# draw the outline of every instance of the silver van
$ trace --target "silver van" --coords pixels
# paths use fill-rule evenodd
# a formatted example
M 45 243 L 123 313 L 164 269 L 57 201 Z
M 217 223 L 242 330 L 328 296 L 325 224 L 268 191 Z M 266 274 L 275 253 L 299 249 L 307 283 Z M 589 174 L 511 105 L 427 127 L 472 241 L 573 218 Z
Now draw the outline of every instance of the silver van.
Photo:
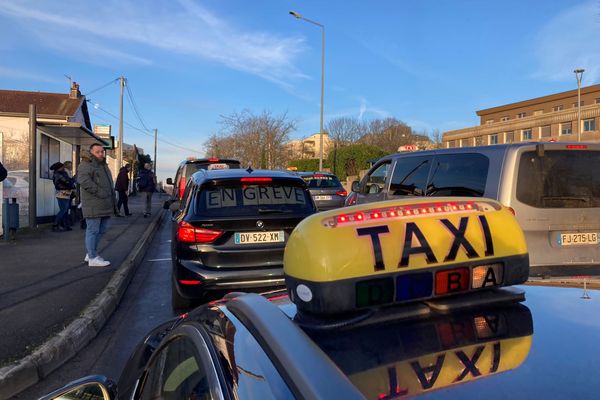
M 600 265 L 600 143 L 538 143 L 528 142 L 524 143 L 476 147 L 444 149 L 428 151 L 392 154 L 379 159 L 360 182 L 356 181 L 352 183 L 352 192 L 346 200 L 346 205 L 360 204 L 409 196 L 479 196 L 495 199 L 513 210 L 525 233 L 528 245 L 533 276 L 546 275 L 551 271 L 556 275 L 556 268 L 547 268 L 561 266 L 560 273 L 582 275 L 581 266 Z

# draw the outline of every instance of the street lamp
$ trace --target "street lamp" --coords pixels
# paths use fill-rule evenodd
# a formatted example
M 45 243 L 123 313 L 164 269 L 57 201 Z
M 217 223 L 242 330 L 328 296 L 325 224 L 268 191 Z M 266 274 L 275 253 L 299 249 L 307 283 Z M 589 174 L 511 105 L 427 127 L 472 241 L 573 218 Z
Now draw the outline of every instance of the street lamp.
M 578 142 L 582 141 L 581 140 L 581 114 L 580 110 L 581 106 L 581 83 L 583 74 L 585 70 L 583 69 L 575 69 L 573 72 L 575 73 L 577 81 L 578 87 L 578 104 L 577 102 L 578 108 Z
M 319 165 L 319 171 L 323 171 L 323 132 L 324 134 L 323 125 L 324 101 L 324 25 L 321 24 L 303 17 L 302 15 L 295 11 L 291 11 L 288 13 L 298 19 L 300 19 L 315 25 L 321 28 L 322 37 L 322 41 L 321 80 L 321 93 L 320 116 L 320 142 Z

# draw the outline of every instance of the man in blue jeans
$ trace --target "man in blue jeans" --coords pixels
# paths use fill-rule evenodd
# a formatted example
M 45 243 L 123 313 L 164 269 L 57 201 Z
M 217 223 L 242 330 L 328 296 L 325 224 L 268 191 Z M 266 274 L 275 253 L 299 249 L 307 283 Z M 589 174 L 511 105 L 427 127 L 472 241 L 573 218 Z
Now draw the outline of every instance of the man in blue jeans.
M 82 154 L 82 161 L 78 169 L 77 175 L 80 186 L 82 211 L 87 223 L 85 241 L 87 252 L 85 259 L 90 267 L 105 267 L 110 265 L 109 261 L 103 259 L 97 252 L 98 244 L 108 227 L 110 216 L 116 215 L 116 206 L 113 180 L 105 160 L 105 152 L 103 147 L 98 143 L 90 145 L 89 158 Z

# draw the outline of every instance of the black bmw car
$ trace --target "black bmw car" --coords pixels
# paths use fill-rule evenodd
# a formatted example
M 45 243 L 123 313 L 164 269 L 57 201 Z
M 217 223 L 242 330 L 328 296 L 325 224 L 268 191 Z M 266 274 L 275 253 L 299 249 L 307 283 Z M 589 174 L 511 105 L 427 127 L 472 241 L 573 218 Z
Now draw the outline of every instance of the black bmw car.
M 193 175 L 187 184 L 181 201 L 171 204 L 176 211 L 173 219 L 172 252 L 173 267 L 172 280 L 172 303 L 175 309 L 189 307 L 194 299 L 207 300 L 211 293 L 221 293 L 238 289 L 265 288 L 283 286 L 283 253 L 288 237 L 299 222 L 316 211 L 305 182 L 295 174 L 281 171 L 231 169 L 210 171 L 201 170 Z

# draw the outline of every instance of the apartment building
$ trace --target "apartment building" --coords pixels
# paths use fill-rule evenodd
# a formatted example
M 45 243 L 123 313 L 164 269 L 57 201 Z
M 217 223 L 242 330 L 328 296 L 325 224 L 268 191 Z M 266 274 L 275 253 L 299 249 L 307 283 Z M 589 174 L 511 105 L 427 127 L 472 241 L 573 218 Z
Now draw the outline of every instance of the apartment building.
M 528 141 L 577 141 L 579 131 L 581 135 L 581 141 L 594 142 L 600 142 L 600 84 L 581 88 L 581 124 L 578 128 L 577 89 L 482 110 L 475 112 L 480 118 L 480 125 L 443 133 L 443 148 L 489 145 Z

